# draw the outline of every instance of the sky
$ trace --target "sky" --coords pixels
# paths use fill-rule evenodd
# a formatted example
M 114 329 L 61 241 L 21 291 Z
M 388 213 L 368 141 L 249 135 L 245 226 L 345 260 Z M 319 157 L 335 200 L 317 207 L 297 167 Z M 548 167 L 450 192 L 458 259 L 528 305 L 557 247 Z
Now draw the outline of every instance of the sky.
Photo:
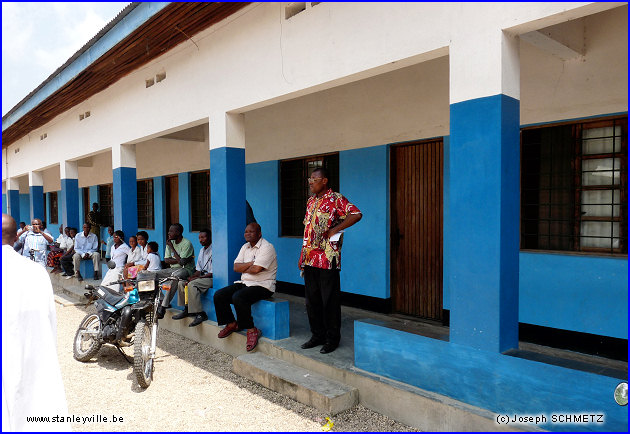
M 3 116 L 48 77 L 96 34 L 124 8 L 129 2 L 58 2 L 54 3 L 40 2 L 2 2 L 2 112 Z

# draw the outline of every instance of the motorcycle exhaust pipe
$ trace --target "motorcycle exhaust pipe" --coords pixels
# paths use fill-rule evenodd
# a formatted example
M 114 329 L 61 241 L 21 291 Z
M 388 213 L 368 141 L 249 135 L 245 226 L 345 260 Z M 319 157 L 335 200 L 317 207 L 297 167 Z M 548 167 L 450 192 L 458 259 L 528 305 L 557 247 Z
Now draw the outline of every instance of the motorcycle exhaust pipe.
M 132 315 L 131 306 L 128 305 L 123 308 L 121 314 L 121 320 L 117 335 L 116 340 L 119 341 L 128 334 L 130 323 L 131 325 Z

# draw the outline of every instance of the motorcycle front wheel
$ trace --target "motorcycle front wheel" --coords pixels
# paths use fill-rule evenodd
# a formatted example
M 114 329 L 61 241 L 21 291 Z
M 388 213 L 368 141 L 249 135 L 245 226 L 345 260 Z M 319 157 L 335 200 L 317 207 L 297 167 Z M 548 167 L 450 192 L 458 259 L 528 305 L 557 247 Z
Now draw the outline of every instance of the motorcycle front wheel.
M 146 388 L 151 384 L 154 365 L 150 354 L 151 344 L 151 329 L 145 319 L 141 319 L 136 325 L 134 335 L 134 365 L 133 370 L 138 382 L 141 387 Z
M 83 362 L 87 362 L 98 353 L 102 344 L 99 336 L 101 329 L 101 320 L 95 312 L 92 312 L 87 314 L 81 322 L 74 338 L 73 350 L 74 358 L 79 361 Z

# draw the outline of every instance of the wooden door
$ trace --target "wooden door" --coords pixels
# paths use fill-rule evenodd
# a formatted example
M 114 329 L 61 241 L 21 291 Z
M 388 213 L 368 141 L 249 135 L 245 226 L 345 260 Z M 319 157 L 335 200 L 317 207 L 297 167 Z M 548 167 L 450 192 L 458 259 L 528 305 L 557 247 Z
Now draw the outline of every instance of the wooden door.
M 83 223 L 87 221 L 87 217 L 92 208 L 91 209 L 92 204 L 90 203 L 89 192 L 89 187 L 84 187 L 83 189 L 82 187 L 83 205 L 83 210 L 84 222 L 80 222 L 81 227 Z
M 443 140 L 434 140 L 391 147 L 391 271 L 392 305 L 395 312 L 437 320 L 442 320 L 442 272 L 443 260 L 442 256 L 443 182 Z
M 167 232 L 171 224 L 175 223 L 179 223 L 179 204 L 178 175 L 170 176 L 165 178 L 166 188 L 166 228 Z

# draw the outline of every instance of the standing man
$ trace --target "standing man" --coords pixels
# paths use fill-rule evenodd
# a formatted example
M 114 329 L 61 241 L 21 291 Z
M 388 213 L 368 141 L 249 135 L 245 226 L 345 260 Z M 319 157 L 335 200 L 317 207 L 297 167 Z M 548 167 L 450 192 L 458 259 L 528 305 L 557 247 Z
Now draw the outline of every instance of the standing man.
M 18 236 L 20 241 L 23 246 L 22 255 L 33 260 L 45 268 L 47 260 L 47 247 L 54 242 L 52 235 L 45 231 L 41 219 L 35 218 L 32 221 L 30 226 L 26 226 L 22 231 L 18 232 Z
M 91 226 L 90 231 L 97 236 L 97 241 L 100 240 L 100 227 L 102 219 L 101 215 L 99 211 L 99 204 L 95 202 L 92 205 L 92 211 L 89 212 L 87 216 L 87 221 Z
M 246 241 L 234 262 L 234 271 L 242 274 L 241 279 L 228 286 L 217 291 L 214 295 L 214 302 L 218 325 L 227 325 L 218 334 L 218 338 L 225 338 L 235 331 L 247 329 L 246 351 L 251 351 L 256 347 L 262 332 L 255 327 L 251 313 L 251 304 L 274 295 L 276 283 L 277 263 L 275 248 L 268 241 L 262 238 L 261 228 L 258 223 L 251 223 L 246 226 L 244 236 Z M 233 304 L 236 312 L 235 320 L 230 304 Z
M 76 234 L 74 242 L 74 254 L 72 258 L 74 267 L 75 276 L 80 281 L 84 280 L 80 273 L 80 261 L 83 259 L 87 260 L 91 258 L 93 262 L 94 272 L 94 279 L 98 281 L 98 273 L 100 257 L 98 250 L 98 239 L 96 235 L 90 232 L 91 227 L 89 223 L 84 223 L 83 228 L 83 232 Z
M 194 249 L 191 242 L 183 237 L 183 226 L 178 223 L 174 223 L 169 228 L 167 236 L 164 261 L 170 267 L 153 273 L 161 277 L 174 276 L 182 279 L 186 279 L 193 274 L 195 268 L 194 259 Z M 163 300 L 162 305 L 157 308 L 157 318 L 162 319 L 175 294 L 176 289 L 172 288 L 167 293 Z
M 313 170 L 311 177 L 308 179 L 310 190 L 314 195 L 309 198 L 304 221 L 305 227 L 303 243 L 298 266 L 304 272 L 305 286 L 305 301 L 312 337 L 300 347 L 305 349 L 324 344 L 319 353 L 325 354 L 333 351 L 339 346 L 341 325 L 340 284 L 341 250 L 343 239 L 342 231 L 358 222 L 362 217 L 360 210 L 343 196 L 328 187 L 328 172 L 324 167 Z
M 67 421 L 68 413 L 66 399 L 57 353 L 56 314 L 52 285 L 46 270 L 15 252 L 12 247 L 16 240 L 16 222 L 10 215 L 2 214 L 2 303 L 2 431 L 70 431 L 71 427 L 69 422 L 43 422 L 44 418 L 62 417 Z M 30 416 L 39 421 L 30 421 Z
M 195 327 L 209 318 L 203 308 L 201 301 L 201 295 L 206 293 L 209 288 L 213 286 L 211 232 L 209 229 L 202 229 L 199 233 L 199 241 L 202 246 L 199 253 L 196 266 L 196 270 L 193 275 L 188 278 L 188 282 L 180 281 L 178 285 L 178 304 L 185 306 L 184 311 L 181 313 L 172 317 L 175 321 L 188 317 L 195 317 L 189 327 Z M 187 304 L 185 292 L 187 285 Z

